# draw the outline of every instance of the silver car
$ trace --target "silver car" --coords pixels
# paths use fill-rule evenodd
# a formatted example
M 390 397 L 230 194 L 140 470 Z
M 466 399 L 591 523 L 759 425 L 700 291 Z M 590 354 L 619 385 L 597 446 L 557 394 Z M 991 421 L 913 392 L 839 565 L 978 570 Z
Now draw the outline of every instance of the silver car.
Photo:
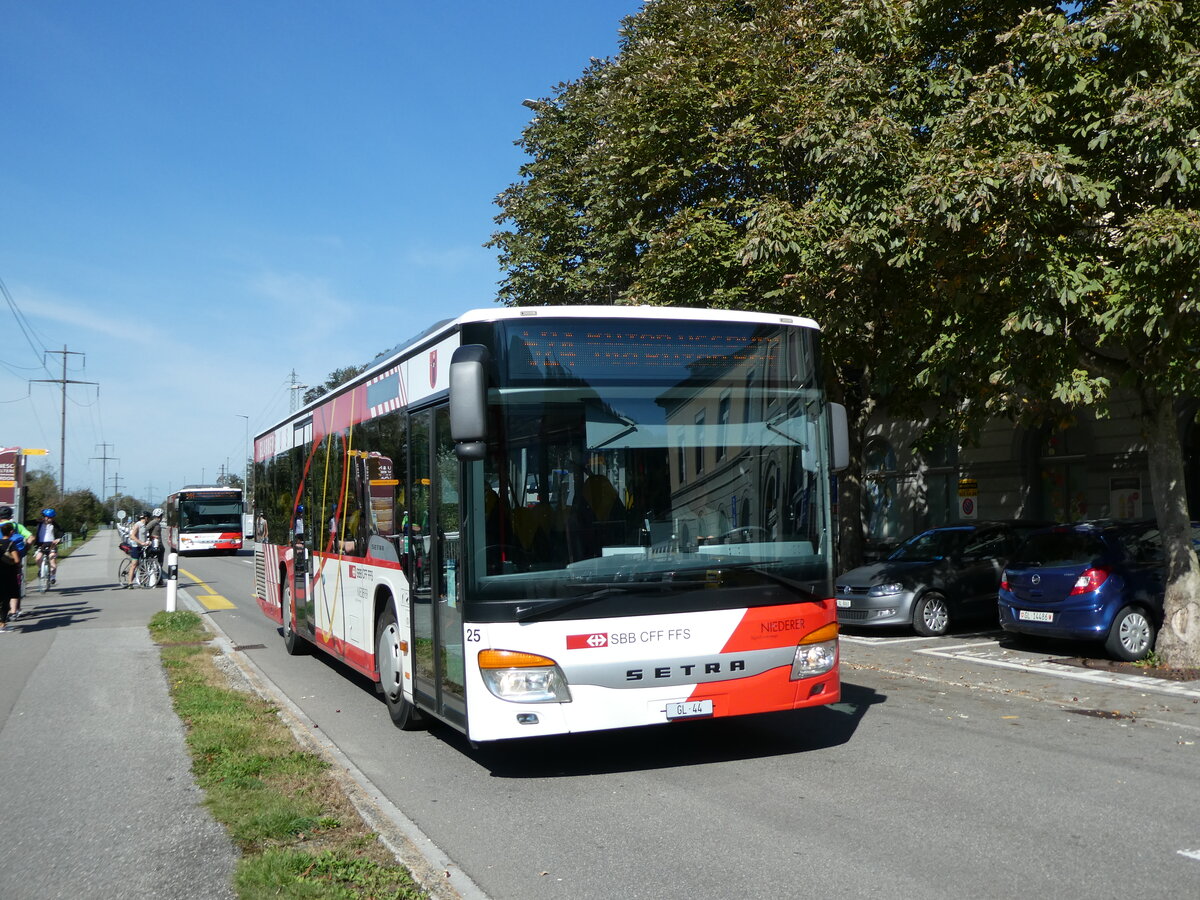
M 863 627 L 910 626 L 920 635 L 931 636 L 945 634 L 952 622 L 967 618 L 996 618 L 998 588 L 1003 568 L 1024 534 L 1044 523 L 1006 522 L 986 522 L 933 528 L 908 540 L 883 561 L 848 571 L 836 579 L 835 590 L 839 625 Z

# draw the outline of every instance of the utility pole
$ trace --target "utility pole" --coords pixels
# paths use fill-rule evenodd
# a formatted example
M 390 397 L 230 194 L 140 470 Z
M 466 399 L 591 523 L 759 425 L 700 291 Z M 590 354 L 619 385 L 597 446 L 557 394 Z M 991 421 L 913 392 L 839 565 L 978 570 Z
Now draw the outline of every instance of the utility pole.
M 65 496 L 65 441 L 67 390 L 67 384 L 96 384 L 98 396 L 98 382 L 80 381 L 67 378 L 67 366 L 68 356 L 73 355 L 85 356 L 83 352 L 69 351 L 64 344 L 64 349 L 60 351 L 44 351 L 44 356 L 53 354 L 62 355 L 62 377 L 58 379 L 33 379 L 34 382 L 56 383 L 62 385 L 60 441 L 60 466 L 59 489 L 60 496 Z
M 113 503 L 113 510 L 112 514 L 115 522 L 117 509 L 116 510 L 117 499 L 119 491 L 119 485 L 118 483 L 122 477 L 118 473 L 114 472 L 113 481 L 113 491 L 112 495 Z
M 102 443 L 95 446 L 99 448 L 104 448 L 104 455 L 90 458 L 94 460 L 98 459 L 102 461 L 102 492 L 107 487 L 106 468 L 107 461 L 112 460 L 119 461 L 119 458 L 108 456 L 108 450 L 114 445 L 107 443 Z M 103 503 L 107 498 L 101 498 Z
M 302 396 L 300 392 L 307 389 L 307 385 L 298 383 L 296 374 L 293 368 L 290 374 L 290 382 L 289 387 L 291 391 L 290 412 L 296 411 L 302 404 Z

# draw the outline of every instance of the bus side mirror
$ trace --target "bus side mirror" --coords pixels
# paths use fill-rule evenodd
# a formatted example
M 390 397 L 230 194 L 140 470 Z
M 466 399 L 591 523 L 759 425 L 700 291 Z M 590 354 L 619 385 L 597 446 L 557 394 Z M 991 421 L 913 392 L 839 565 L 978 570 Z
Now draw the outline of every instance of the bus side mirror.
M 850 464 L 848 421 L 846 407 L 840 403 L 829 403 L 832 445 L 831 450 L 831 466 L 834 471 L 839 471 L 848 468 Z
M 455 453 L 461 461 L 483 460 L 486 451 L 487 425 L 487 365 L 490 361 L 490 354 L 483 345 L 469 344 L 458 347 L 454 352 L 451 360 L 449 376 L 449 407 L 451 436 L 455 443 Z

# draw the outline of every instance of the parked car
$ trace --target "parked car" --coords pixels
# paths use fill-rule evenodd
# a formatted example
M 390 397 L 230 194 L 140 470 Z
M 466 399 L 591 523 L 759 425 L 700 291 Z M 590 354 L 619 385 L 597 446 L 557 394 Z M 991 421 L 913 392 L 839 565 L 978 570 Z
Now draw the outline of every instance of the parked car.
M 1107 652 L 1117 659 L 1131 661 L 1144 658 L 1152 649 L 1162 617 L 1165 583 L 1162 545 L 1156 524 L 1143 522 L 1122 524 L 1090 523 L 1055 527 L 1030 534 L 1007 566 L 998 595 L 1000 622 L 1006 632 L 1103 643 Z
M 1001 572 L 1024 535 L 1046 523 L 985 522 L 933 528 L 909 539 L 880 562 L 856 568 L 839 576 L 834 583 L 839 625 L 867 627 L 910 626 L 919 634 L 927 636 L 945 634 L 952 621 L 974 617 L 993 617 Z

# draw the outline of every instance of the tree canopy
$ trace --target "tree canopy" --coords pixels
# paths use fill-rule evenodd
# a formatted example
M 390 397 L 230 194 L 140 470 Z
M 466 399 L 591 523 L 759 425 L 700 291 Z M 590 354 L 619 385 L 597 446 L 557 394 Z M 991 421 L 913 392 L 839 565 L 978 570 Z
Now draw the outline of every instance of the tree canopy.
M 747 308 L 811 316 L 821 323 L 834 379 L 860 427 L 880 402 L 895 414 L 929 409 L 964 426 L 999 413 L 1030 416 L 1077 405 L 1104 411 L 1116 387 L 1135 397 L 1145 428 L 1156 514 L 1168 542 L 1168 614 L 1159 650 L 1179 661 L 1200 662 L 1200 574 L 1187 532 L 1176 400 L 1197 395 L 1200 267 L 1200 62 L 1197 5 L 1173 0 L 1085 0 L 1079 3 L 937 0 L 655 0 L 624 22 L 621 49 L 541 101 L 520 142 L 529 155 L 519 181 L 498 197 L 502 300 L 512 304 L 634 303 Z

